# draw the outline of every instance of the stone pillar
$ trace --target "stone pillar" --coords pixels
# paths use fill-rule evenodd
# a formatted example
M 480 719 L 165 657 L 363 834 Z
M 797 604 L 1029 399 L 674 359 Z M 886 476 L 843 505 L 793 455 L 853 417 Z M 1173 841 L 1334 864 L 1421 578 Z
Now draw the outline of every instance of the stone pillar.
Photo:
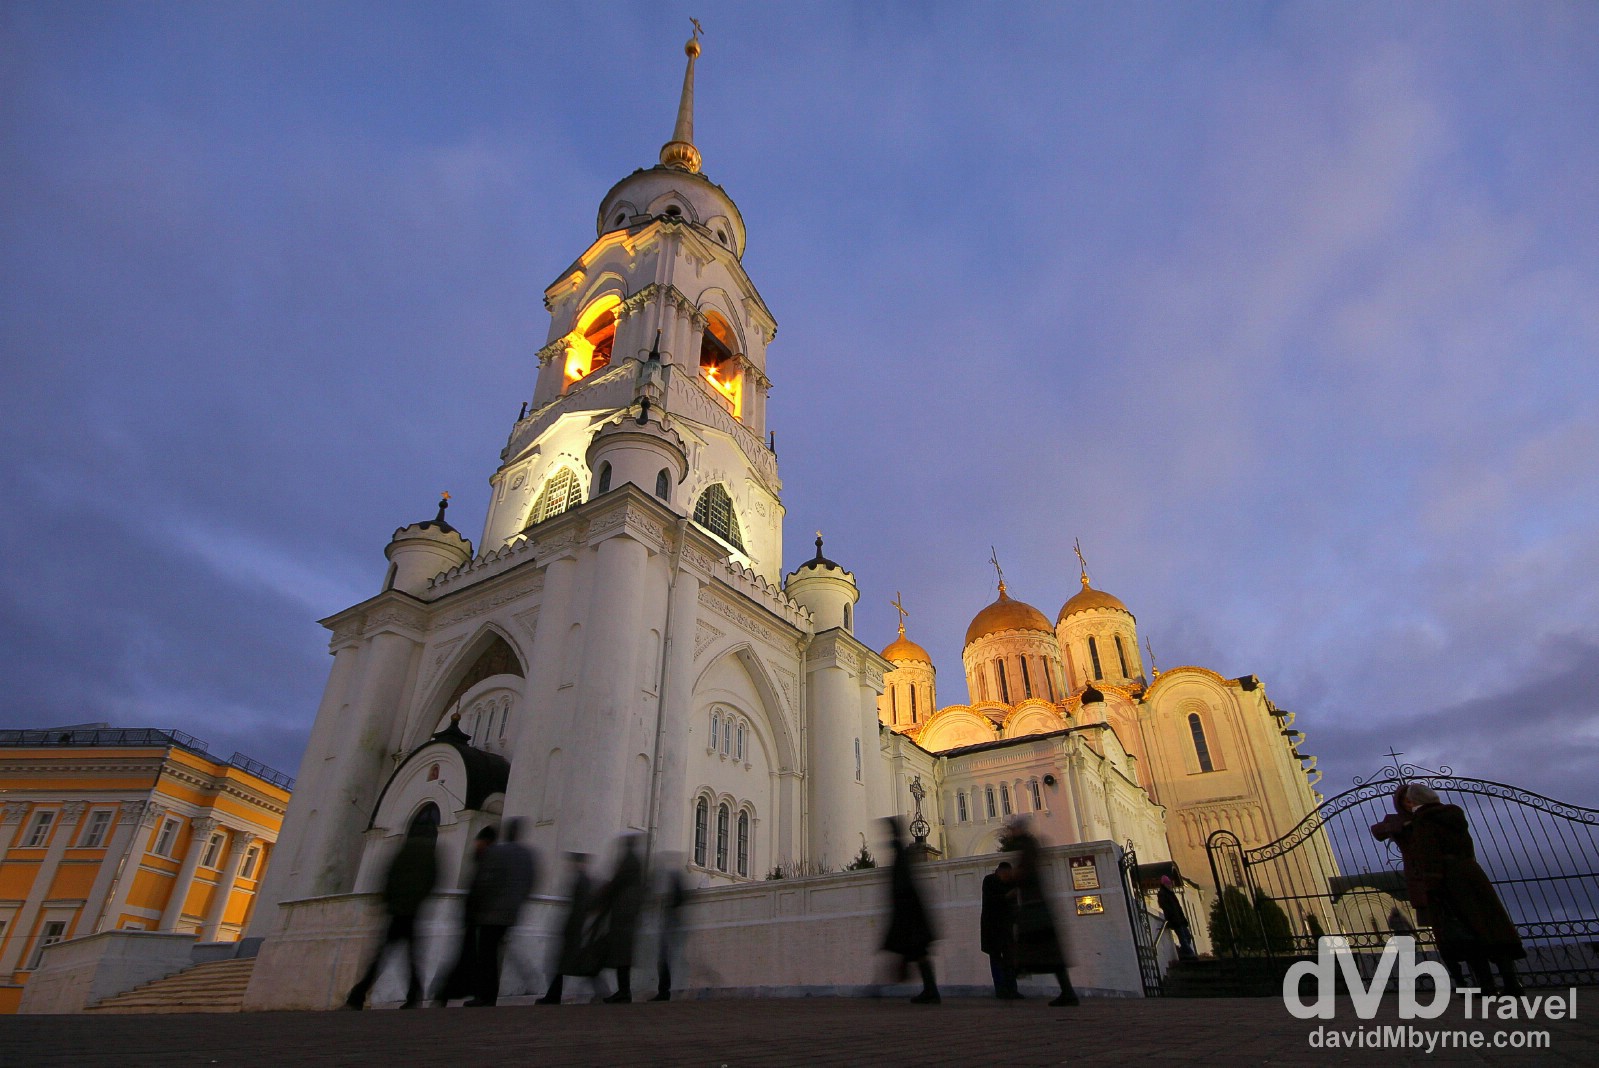
M 821 634 L 810 648 L 807 717 L 808 739 L 807 790 L 809 802 L 809 861 L 838 868 L 855 858 L 860 846 L 860 833 L 866 829 L 865 762 L 871 755 L 866 746 L 870 738 L 861 737 L 861 697 L 851 670 L 857 666 L 853 648 L 837 630 Z M 862 779 L 856 779 L 856 739 L 860 739 Z
M 32 942 L 32 933 L 42 902 L 48 897 L 63 855 L 75 833 L 78 822 L 88 806 L 86 802 L 72 801 L 61 806 L 45 856 L 35 876 L 23 905 L 14 918 L 12 934 L 0 959 L 0 975 L 14 975 L 24 946 Z
M 246 848 L 254 841 L 254 836 L 247 832 L 229 829 L 230 841 L 226 859 L 221 867 L 217 884 L 202 927 L 200 936 L 202 941 L 216 941 L 230 900 Z
M 86 900 L 84 915 L 95 916 L 94 932 L 98 933 L 103 927 L 107 895 L 127 854 L 145 806 L 143 801 L 130 801 L 121 803 L 117 822 L 107 842 L 95 881 Z
M 698 618 L 698 598 L 702 583 L 701 569 L 708 569 L 709 559 L 685 552 L 670 595 L 670 623 L 664 639 L 663 659 L 665 676 L 660 713 L 659 750 L 655 755 L 655 780 L 653 784 L 655 816 L 651 830 L 652 850 L 685 853 L 693 849 L 687 826 L 690 816 L 686 774 L 693 682 L 694 647 Z
M 642 627 L 638 614 L 640 605 L 648 602 L 643 589 L 647 577 L 648 549 L 624 531 L 605 538 L 595 550 L 577 696 L 573 737 L 585 737 L 584 744 L 567 755 L 568 789 L 580 782 L 605 785 L 584 790 L 582 806 L 573 806 L 564 817 L 575 848 L 604 857 L 612 855 L 612 842 L 625 828 L 623 807 L 629 760 L 629 739 L 640 708 L 639 661 Z
M 3 862 L 15 837 L 19 833 L 15 828 L 21 821 L 31 806 L 29 802 L 9 801 L 4 803 L 3 812 L 0 816 L 0 862 Z
M 140 863 L 152 845 L 153 839 L 168 811 L 165 806 L 153 802 L 144 806 L 138 829 L 134 831 L 132 844 L 120 866 L 110 899 L 102 913 L 102 919 L 97 926 L 98 930 L 114 929 L 130 894 Z M 125 805 L 123 817 L 131 819 Z
M 190 842 L 161 918 L 159 931 L 176 931 L 176 925 L 180 921 L 184 904 L 193 885 L 195 874 L 209 839 L 219 826 L 219 822 L 212 818 L 203 818 L 192 821 Z

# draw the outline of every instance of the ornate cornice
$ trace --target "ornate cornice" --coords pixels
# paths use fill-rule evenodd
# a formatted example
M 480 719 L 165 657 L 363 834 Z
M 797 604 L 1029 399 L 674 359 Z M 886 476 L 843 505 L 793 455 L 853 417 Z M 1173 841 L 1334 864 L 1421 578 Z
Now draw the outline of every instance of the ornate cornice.
M 0 817 L 0 824 L 7 825 L 13 825 L 20 822 L 31 806 L 30 802 L 18 801 L 8 801 L 4 803 L 3 813 Z

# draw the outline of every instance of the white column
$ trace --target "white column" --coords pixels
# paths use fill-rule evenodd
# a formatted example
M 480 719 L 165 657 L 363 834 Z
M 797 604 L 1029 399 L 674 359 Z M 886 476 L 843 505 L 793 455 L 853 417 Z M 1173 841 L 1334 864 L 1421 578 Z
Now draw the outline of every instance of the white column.
M 31 941 L 31 932 L 38 915 L 41 904 L 48 894 L 56 876 L 62 856 L 75 833 L 78 822 L 87 807 L 87 802 L 73 801 L 61 806 L 45 856 L 32 883 L 26 900 L 14 919 L 14 932 L 0 958 L 0 975 L 11 975 L 15 972 L 23 947 Z
M 117 822 L 107 843 L 95 881 L 86 900 L 84 916 L 95 916 L 94 932 L 101 930 L 104 921 L 106 897 L 125 859 L 140 818 L 144 810 L 144 801 L 131 801 L 121 803 Z
M 159 929 L 163 931 L 175 931 L 182 914 L 182 910 L 193 884 L 195 874 L 207 843 L 219 825 L 217 820 L 210 818 L 203 818 L 192 821 L 190 843 L 160 921 Z
M 168 811 L 165 806 L 150 802 L 145 807 L 131 847 L 121 865 L 111 896 L 103 912 L 101 921 L 97 926 L 98 930 L 114 929 L 128 899 L 140 865 Z
M 652 848 L 656 851 L 688 853 L 692 846 L 686 827 L 689 817 L 686 772 L 692 696 L 694 643 L 697 626 L 700 576 L 681 566 L 670 597 L 670 626 L 665 638 L 667 645 L 663 657 L 666 675 L 661 709 L 660 750 L 655 759 L 656 778 L 654 784 L 655 821 L 652 831 Z M 775 819 L 776 812 L 761 812 L 761 819 Z
M 216 887 L 201 930 L 201 941 L 216 941 L 235 885 L 246 848 L 254 841 L 254 835 L 244 831 L 229 829 L 230 843 L 226 859 L 221 867 Z

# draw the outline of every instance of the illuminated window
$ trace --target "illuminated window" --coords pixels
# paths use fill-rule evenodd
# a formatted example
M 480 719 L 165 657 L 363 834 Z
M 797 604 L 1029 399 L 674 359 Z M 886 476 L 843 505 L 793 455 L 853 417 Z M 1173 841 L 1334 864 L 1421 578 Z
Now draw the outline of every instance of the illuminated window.
M 749 876 L 749 858 L 750 818 L 748 812 L 741 812 L 738 817 L 737 830 L 737 873 L 741 876 Z
M 1103 674 L 1096 640 L 1092 635 L 1088 639 L 1088 646 L 1092 664 L 1094 679 L 1103 679 Z
M 617 323 L 615 312 L 621 300 L 613 294 L 598 299 L 583 311 L 575 330 L 567 336 L 567 354 L 563 390 L 607 366 L 611 362 Z
M 667 469 L 662 469 L 657 476 L 655 486 L 655 496 L 664 501 L 670 501 L 670 477 Z
M 694 522 L 725 541 L 740 551 L 744 550 L 740 528 L 731 497 L 723 484 L 715 482 L 704 490 L 695 506 L 693 517 Z
M 703 867 L 707 864 L 708 814 L 708 801 L 702 797 L 696 802 L 694 821 L 694 863 Z
M 528 522 L 529 526 L 557 516 L 572 507 L 582 502 L 580 483 L 572 469 L 563 467 L 546 481 L 532 508 Z
M 22 848 L 43 848 L 48 840 L 50 830 L 54 822 L 55 812 L 50 810 L 41 810 L 36 813 L 28 835 Z
M 1214 769 L 1202 721 L 1197 712 L 1189 715 L 1188 720 L 1191 733 L 1199 766 L 1202 772 L 1210 772 Z
M 218 868 L 222 847 L 226 836 L 220 832 L 212 834 L 207 844 L 201 860 L 201 866 L 208 868 Z
M 98 848 L 103 846 L 113 815 L 111 810 L 101 809 L 91 813 L 90 819 L 79 842 L 79 848 Z
M 170 857 L 180 824 L 175 820 L 166 820 L 162 824 L 152 851 L 159 856 Z
M 1131 678 L 1132 674 L 1129 669 L 1122 638 L 1118 634 L 1115 638 L 1115 643 L 1121 669 L 1122 677 Z
M 699 365 L 700 375 L 729 413 L 736 417 L 741 417 L 742 372 L 741 359 L 736 352 L 737 340 L 723 318 L 713 312 L 708 314 L 702 337 Z
M 609 462 L 602 462 L 600 468 L 596 493 L 603 494 L 609 491 L 611 483 L 612 468 Z
M 728 804 L 724 803 L 719 806 L 717 820 L 716 869 L 725 873 L 728 869 L 730 817 L 730 810 Z

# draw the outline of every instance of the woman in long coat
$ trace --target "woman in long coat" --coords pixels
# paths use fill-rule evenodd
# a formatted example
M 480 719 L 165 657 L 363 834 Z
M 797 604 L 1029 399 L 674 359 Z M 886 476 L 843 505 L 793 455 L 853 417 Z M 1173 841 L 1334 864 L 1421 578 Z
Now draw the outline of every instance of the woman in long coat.
M 915 963 L 920 971 L 924 989 L 910 1000 L 917 1004 L 938 1004 L 941 1000 L 929 955 L 936 933 L 913 877 L 913 856 L 903 840 L 902 824 L 896 817 L 889 817 L 885 821 L 889 828 L 893 858 L 890 870 L 890 921 L 882 949 L 900 956 L 899 976 L 903 977 L 906 964 Z
M 568 853 L 571 875 L 568 890 L 568 903 L 562 927 L 561 941 L 552 968 L 553 976 L 545 996 L 538 1000 L 539 1004 L 561 1004 L 565 975 L 593 976 L 599 970 L 584 959 L 585 932 L 589 914 L 591 883 L 585 869 L 587 857 L 581 853 Z
M 621 854 L 611 879 L 599 894 L 595 903 L 596 921 L 605 932 L 601 965 L 616 970 L 617 991 L 604 1000 L 609 1003 L 627 1003 L 631 1001 L 631 967 L 639 920 L 645 897 L 643 869 L 636 847 L 636 836 L 630 835 L 622 839 Z
M 1487 875 L 1476 860 L 1467 817 L 1461 807 L 1442 803 L 1433 789 L 1421 784 L 1403 784 L 1394 792 L 1395 814 L 1371 828 L 1378 840 L 1393 840 L 1400 848 L 1409 897 L 1422 923 L 1432 926 L 1445 962 L 1467 960 L 1479 986 L 1486 994 L 1498 991 L 1488 963 L 1496 965 L 1506 991 L 1518 992 L 1522 989 L 1513 962 L 1526 956 L 1520 935 Z
M 1080 1003 L 1069 976 L 1069 971 L 1061 940 L 1048 903 L 1040 872 L 1040 843 L 1022 824 L 1016 824 L 1006 838 L 1006 849 L 1016 855 L 1013 878 L 1016 889 L 1016 929 L 1014 967 L 1017 974 L 1053 974 L 1059 983 L 1060 995 L 1049 1003 L 1053 1006 L 1075 1006 Z

